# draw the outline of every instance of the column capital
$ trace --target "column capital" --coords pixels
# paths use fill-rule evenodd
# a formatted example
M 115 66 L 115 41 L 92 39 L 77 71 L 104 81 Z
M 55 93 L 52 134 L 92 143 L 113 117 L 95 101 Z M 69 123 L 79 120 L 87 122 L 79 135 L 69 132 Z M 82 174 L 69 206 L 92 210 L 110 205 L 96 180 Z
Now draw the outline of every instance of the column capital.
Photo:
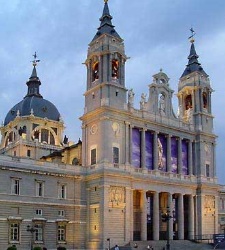
M 126 121 L 124 122 L 126 126 L 127 124 L 128 126 L 132 123 Z

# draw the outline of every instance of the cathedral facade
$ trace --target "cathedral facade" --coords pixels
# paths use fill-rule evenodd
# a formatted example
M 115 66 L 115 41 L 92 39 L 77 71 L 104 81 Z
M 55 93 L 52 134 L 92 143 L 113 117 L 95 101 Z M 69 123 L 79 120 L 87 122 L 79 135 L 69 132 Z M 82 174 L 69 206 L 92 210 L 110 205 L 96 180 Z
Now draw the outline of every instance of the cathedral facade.
M 128 58 L 125 53 L 124 41 L 116 31 L 113 25 L 107 1 L 105 1 L 99 28 L 89 45 L 86 62 L 87 78 L 84 113 L 80 119 L 82 123 L 82 140 L 72 146 L 68 144 L 68 140 L 62 136 L 64 127 L 63 121 L 56 107 L 41 96 L 39 88 L 41 84 L 36 71 L 38 60 L 34 57 L 32 74 L 27 83 L 28 91 L 25 97 L 9 111 L 1 128 L 2 133 L 0 163 L 0 208 L 1 212 L 0 225 L 0 238 L 4 249 L 13 244 L 20 250 L 28 249 L 32 246 L 42 246 L 52 250 L 64 245 L 67 249 L 104 249 L 111 245 L 125 245 L 132 241 L 165 240 L 168 236 L 172 240 L 194 239 L 197 235 L 216 234 L 219 228 L 218 221 L 219 187 L 217 183 L 215 157 L 216 136 L 213 131 L 213 116 L 211 106 L 211 88 L 209 78 L 199 62 L 195 47 L 195 42 L 192 35 L 188 62 L 178 84 L 178 111 L 175 115 L 172 104 L 173 91 L 169 84 L 169 77 L 161 70 L 154 75 L 148 90 L 148 95 L 142 94 L 139 108 L 134 107 L 135 94 L 133 89 L 127 90 L 125 82 L 125 65 Z M 166 214 L 168 221 L 162 219 Z

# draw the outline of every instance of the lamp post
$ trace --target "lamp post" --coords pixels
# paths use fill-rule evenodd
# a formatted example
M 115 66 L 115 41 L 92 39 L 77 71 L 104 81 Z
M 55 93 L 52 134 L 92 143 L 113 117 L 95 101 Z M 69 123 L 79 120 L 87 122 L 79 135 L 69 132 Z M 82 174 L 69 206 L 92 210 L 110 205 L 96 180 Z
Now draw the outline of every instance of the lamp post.
M 168 206 L 167 209 L 166 213 L 162 213 L 161 218 L 162 216 L 162 221 L 167 223 L 167 239 L 166 250 L 170 250 L 170 246 L 169 231 L 169 222 L 171 218 L 172 218 L 174 217 L 170 215 L 170 211 Z
M 33 250 L 34 236 L 34 234 L 37 230 L 36 226 L 32 227 L 29 225 L 27 225 L 27 232 L 30 232 L 31 234 L 31 250 Z
M 108 249 L 110 250 L 110 238 L 107 238 L 108 244 Z

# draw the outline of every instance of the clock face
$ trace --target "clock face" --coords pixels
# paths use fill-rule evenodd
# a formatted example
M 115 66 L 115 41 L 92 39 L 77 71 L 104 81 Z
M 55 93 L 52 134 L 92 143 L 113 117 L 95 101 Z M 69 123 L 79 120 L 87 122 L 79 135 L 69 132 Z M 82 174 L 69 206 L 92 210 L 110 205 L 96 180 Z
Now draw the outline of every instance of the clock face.
M 92 125 L 90 130 L 91 134 L 96 134 L 96 133 L 98 129 L 97 125 L 95 124 Z

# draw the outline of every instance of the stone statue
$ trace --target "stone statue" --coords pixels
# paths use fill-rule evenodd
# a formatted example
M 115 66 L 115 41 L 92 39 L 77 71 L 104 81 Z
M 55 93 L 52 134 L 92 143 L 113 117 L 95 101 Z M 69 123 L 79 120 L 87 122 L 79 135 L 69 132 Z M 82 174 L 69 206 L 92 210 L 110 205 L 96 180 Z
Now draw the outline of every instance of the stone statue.
M 134 95 L 133 89 L 130 89 L 128 92 L 128 103 L 130 107 L 133 107 L 134 97 L 135 93 Z
M 165 98 L 163 94 L 161 94 L 159 102 L 159 110 L 160 114 L 165 114 Z
M 159 139 L 159 137 L 157 141 L 158 141 L 158 168 L 159 170 L 163 169 L 163 147 L 161 141 Z
M 142 111 L 145 107 L 146 99 L 146 94 L 142 93 L 141 98 L 140 104 L 140 108 Z
M 179 118 L 181 114 L 181 105 L 179 105 L 177 111 L 177 117 Z
M 192 121 L 192 108 L 189 107 L 186 111 L 186 113 L 187 121 L 191 123 Z

